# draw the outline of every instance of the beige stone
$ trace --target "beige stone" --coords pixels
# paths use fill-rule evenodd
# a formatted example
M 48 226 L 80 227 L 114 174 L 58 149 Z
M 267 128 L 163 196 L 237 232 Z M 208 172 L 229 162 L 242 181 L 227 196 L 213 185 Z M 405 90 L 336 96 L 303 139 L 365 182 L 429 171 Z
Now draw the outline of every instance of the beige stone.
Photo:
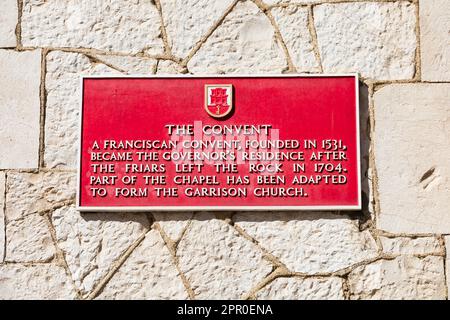
M 162 0 L 161 3 L 165 26 L 169 36 L 169 39 L 173 54 L 180 58 L 186 57 L 196 44 L 221 17 L 225 13 L 227 9 L 234 1 L 230 0 L 211 1 L 209 0 Z
M 313 49 L 312 39 L 308 27 L 308 9 L 303 7 L 291 6 L 283 8 L 277 8 L 270 10 L 278 26 L 290 54 L 292 60 L 298 72 L 319 72 L 320 68 L 319 63 L 316 59 Z
M 139 57 L 116 56 L 110 55 L 95 55 L 95 58 L 98 59 L 98 63 L 103 64 L 112 69 L 114 69 L 124 74 L 133 75 L 149 75 L 153 74 L 156 67 L 156 60 L 151 58 Z
M 5 214 L 6 220 L 6 261 L 21 262 L 41 262 L 51 260 L 54 256 L 55 250 L 48 223 L 45 217 L 41 216 L 39 213 L 45 211 L 51 211 L 52 208 L 66 201 L 74 201 L 76 184 L 75 173 L 65 172 L 44 172 L 36 173 L 14 172 L 12 171 L 8 173 L 7 185 L 6 208 Z
M 190 212 L 177 213 L 173 212 L 166 213 L 160 212 L 156 212 L 152 214 L 155 218 L 155 220 L 161 227 L 166 234 L 171 240 L 176 242 L 180 240 L 194 213 Z
M 92 1 L 74 0 L 23 0 L 22 29 L 22 41 L 24 46 L 88 48 L 98 49 L 110 52 L 131 53 L 145 52 L 155 54 L 163 52 L 163 44 L 160 35 L 161 22 L 157 9 L 151 0 L 132 1 L 124 0 L 96 0 Z
M 278 5 L 283 4 L 281 5 L 290 4 L 310 4 L 321 3 L 324 1 L 322 0 L 263 0 L 261 1 L 267 5 Z M 359 0 L 347 0 L 348 2 L 357 1 L 361 1 Z M 333 1 L 335 0 L 330 0 Z
M 187 299 L 188 297 L 181 279 L 177 270 L 175 267 L 173 259 L 157 231 L 151 230 L 146 235 L 144 239 L 106 285 L 97 299 Z
M 6 222 L 6 261 L 21 262 L 39 262 L 48 261 L 54 257 L 55 250 L 48 223 L 45 217 L 40 215 L 43 211 L 51 211 L 52 208 L 66 201 L 74 201 L 75 193 L 75 174 L 64 172 L 49 172 L 33 173 L 17 172 L 9 171 L 7 181 L 7 189 L 5 218 Z
M 0 15 L 0 47 L 16 47 L 16 36 L 15 32 L 16 26 L 18 22 L 18 0 L 2 0 Z
M 444 251 L 440 244 L 439 240 L 434 237 L 420 237 L 416 238 L 402 237 L 390 238 L 381 236 L 380 239 L 383 248 L 383 252 L 390 254 L 399 255 L 420 255 L 439 254 L 443 255 Z
M 157 72 L 155 72 L 159 75 L 170 74 L 183 74 L 187 72 L 186 68 L 183 68 L 178 64 L 172 61 L 168 60 L 162 60 L 158 62 Z
M 186 276 L 198 299 L 240 299 L 247 293 L 272 270 L 271 265 L 263 259 L 262 252 L 252 243 L 238 234 L 233 227 L 223 221 L 216 219 L 210 213 L 203 213 L 195 216 L 193 221 L 178 245 L 177 255 L 179 259 L 179 266 Z
M 122 73 L 143 74 L 152 73 L 157 60 L 151 59 L 130 57 L 98 55 L 93 59 L 82 54 L 53 51 L 47 55 L 47 72 L 46 79 L 47 101 L 45 136 L 45 165 L 52 168 L 76 168 L 79 140 L 79 119 L 81 90 L 80 85 L 80 75 L 96 75 L 101 74 L 121 75 Z
M 6 265 L 0 265 L 0 299 L 22 300 L 39 299 L 47 300 L 62 299 L 76 299 L 76 293 L 72 287 L 70 281 L 63 268 L 49 264 L 29 265 L 11 264 Z
M 72 172 L 43 172 L 37 173 L 9 172 L 7 182 L 6 215 L 8 221 L 16 220 L 24 217 L 32 213 L 40 212 L 51 209 L 54 206 L 67 201 L 71 201 L 75 202 L 76 182 L 76 174 Z
M 341 216 L 318 212 L 314 213 L 291 213 L 272 212 L 268 213 L 238 213 L 232 218 L 237 225 L 242 228 L 262 246 L 275 256 L 292 271 L 312 274 L 337 271 L 377 256 L 377 248 L 374 240 L 368 231 L 360 232 L 356 221 L 351 219 L 347 216 Z
M 400 256 L 393 260 L 381 260 L 365 266 L 358 267 L 350 273 L 348 279 L 351 297 L 351 299 L 410 299 L 415 299 L 419 300 L 426 299 L 445 299 L 446 293 L 443 257 L 430 256 L 423 258 L 419 258 L 412 256 Z
M 8 151 L 0 153 L 0 169 L 11 169 L 34 168 L 38 168 L 40 121 L 40 95 L 41 59 L 41 54 L 40 50 L 22 52 L 18 52 L 10 50 L 0 50 L 0 106 L 2 111 L 0 114 L 0 142 L 2 149 Z
M 245 1 L 238 3 L 231 13 L 225 18 L 223 22 L 213 33 L 188 63 L 189 72 L 196 73 L 218 74 L 222 73 L 279 73 L 288 66 L 283 52 L 275 39 L 275 32 L 268 18 L 261 12 L 257 6 L 250 1 Z
M 12 262 L 46 262 L 51 260 L 55 254 L 55 249 L 46 218 L 36 214 L 31 214 L 22 218 L 11 221 L 7 221 L 6 226 L 6 254 L 5 261 Z
M 5 195 L 5 173 L 0 171 L 0 263 L 4 261 L 4 257 L 5 253 L 4 251 L 5 247 L 5 217 L 4 213 Z
M 335 277 L 328 278 L 278 278 L 256 293 L 256 299 L 273 300 L 344 300 L 342 279 Z
M 375 110 L 375 130 L 374 145 L 376 166 L 378 175 L 378 188 L 380 212 L 377 221 L 378 228 L 395 233 L 450 233 L 450 169 L 448 141 L 450 140 L 450 122 L 446 120 L 450 115 L 450 84 L 401 84 L 387 86 L 376 92 L 374 96 Z
M 416 24 L 415 5 L 405 1 L 385 2 L 380 3 L 372 2 L 339 3 L 318 5 L 314 7 L 314 18 L 320 53 L 324 72 L 329 73 L 357 72 L 366 78 L 381 80 L 390 80 L 409 79 L 413 78 L 415 71 L 414 59 L 417 47 L 415 31 Z
M 449 39 L 450 29 L 450 1 L 446 0 L 419 0 L 420 16 L 421 55 L 422 67 L 422 80 L 431 81 L 450 81 L 450 43 Z
M 98 283 L 107 273 L 118 259 L 146 230 L 149 223 L 144 214 L 110 213 L 91 213 L 81 214 L 72 207 L 64 207 L 55 211 L 52 216 L 52 220 L 56 233 L 56 237 L 59 248 L 64 251 L 64 255 L 73 279 L 76 285 L 82 293 L 87 293 L 94 289 Z

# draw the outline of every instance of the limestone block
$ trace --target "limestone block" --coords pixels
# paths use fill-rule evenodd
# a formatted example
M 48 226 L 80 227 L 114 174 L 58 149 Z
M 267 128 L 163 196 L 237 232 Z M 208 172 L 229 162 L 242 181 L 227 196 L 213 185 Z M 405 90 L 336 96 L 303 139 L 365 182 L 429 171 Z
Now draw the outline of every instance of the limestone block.
M 415 71 L 415 54 L 417 47 L 415 31 L 416 24 L 415 5 L 405 1 L 385 2 L 380 3 L 372 2 L 343 3 L 318 5 L 314 7 L 314 20 L 324 72 L 331 73 L 357 72 L 366 78 L 381 80 L 390 80 L 409 79 L 413 78 Z
M 439 254 L 444 255 L 443 249 L 440 244 L 438 239 L 434 237 L 425 237 L 411 238 L 405 237 L 389 238 L 381 236 L 380 239 L 383 248 L 383 252 L 390 254 L 399 255 L 420 255 Z
M 64 207 L 55 211 L 52 216 L 52 221 L 55 228 L 58 247 L 64 251 L 64 255 L 73 279 L 76 285 L 82 293 L 86 293 L 94 289 L 99 280 L 103 278 L 122 254 L 144 233 L 149 223 L 144 214 L 137 214 L 115 213 L 111 214 L 105 213 L 91 213 L 81 214 L 72 207 Z
M 378 228 L 394 233 L 450 233 L 450 169 L 448 141 L 450 141 L 450 123 L 448 119 L 450 115 L 450 84 L 401 84 L 387 86 L 376 92 L 374 96 L 375 110 L 375 130 L 374 145 L 376 166 L 378 175 L 378 187 L 380 211 L 377 221 Z
M 157 71 L 156 73 L 161 75 L 168 74 L 184 74 L 186 73 L 186 69 L 181 67 L 180 65 L 172 61 L 166 60 L 160 60 L 158 64 Z
M 10 221 L 7 220 L 6 229 L 6 254 L 5 261 L 12 262 L 46 262 L 51 260 L 55 254 L 55 249 L 47 222 L 44 217 L 37 214 L 31 214 L 22 218 Z
M 65 47 L 98 49 L 110 52 L 131 53 L 145 52 L 155 54 L 163 52 L 163 45 L 160 36 L 160 28 L 161 22 L 157 9 L 151 0 L 132 1 L 124 0 L 97 0 L 93 1 L 73 0 L 23 0 L 22 24 L 22 41 L 24 46 L 61 48 Z
M 47 300 L 62 299 L 76 299 L 76 294 L 71 285 L 70 281 L 63 268 L 50 264 L 27 265 L 13 264 L 6 265 L 0 265 L 0 281 L 1 285 L 0 294 L 0 299 L 22 300 L 39 299 Z
M 449 39 L 450 29 L 450 1 L 446 0 L 419 0 L 420 18 L 421 51 L 422 69 L 422 80 L 431 81 L 450 81 L 450 43 Z
M 207 213 L 203 213 L 195 216 L 193 221 L 178 246 L 177 254 L 181 271 L 185 274 L 198 299 L 239 299 L 248 292 L 272 270 L 271 265 L 263 259 L 261 250 L 252 243 L 238 234 L 233 227 L 223 221 L 215 219 L 213 215 Z
M 47 210 L 51 211 L 54 206 L 60 205 L 66 201 L 75 201 L 76 182 L 75 173 L 67 172 L 45 172 L 35 173 L 13 172 L 8 172 L 7 186 L 6 209 L 5 215 L 6 217 L 6 261 L 26 262 L 49 261 L 54 255 L 55 251 L 47 221 L 39 213 Z
M 188 63 L 188 68 L 191 73 L 205 73 L 209 74 L 226 73 L 279 73 L 286 67 L 287 63 L 284 54 L 274 36 L 275 34 L 272 25 L 268 19 L 259 9 L 256 5 L 249 1 L 239 2 L 230 14 L 225 18 L 223 22 L 213 33 Z
M 234 1 L 230 0 L 211 1 L 209 0 L 161 0 L 162 11 L 164 19 L 165 26 L 168 33 L 169 39 L 173 54 L 180 58 L 185 58 L 196 44 L 221 17 L 225 13 L 227 9 Z
M 156 212 L 152 214 L 154 215 L 156 221 L 167 235 L 170 239 L 176 242 L 179 241 L 182 236 L 184 231 L 188 225 L 193 215 L 193 212 L 185 212 L 179 213 L 171 212 L 167 213 L 161 212 Z
M 279 7 L 271 10 L 271 12 L 279 28 L 281 34 L 290 54 L 292 60 L 298 72 L 316 72 L 320 71 L 319 62 L 317 61 L 313 50 L 312 39 L 308 29 L 308 8 L 289 6 L 284 8 Z
M 178 272 L 174 264 L 173 259 L 157 231 L 151 230 L 146 234 L 145 238 L 105 286 L 98 299 L 187 299 L 188 297 Z
M 19 3 L 15 0 L 3 0 L 2 2 L 0 14 L 0 47 L 16 47 L 16 36 L 15 32 L 16 26 L 18 22 L 18 9 L 17 4 Z
M 95 58 L 97 58 L 99 63 L 103 64 L 110 68 L 114 69 L 124 74 L 135 75 L 148 75 L 153 74 L 156 66 L 156 60 L 154 59 L 142 57 L 128 57 L 124 56 L 104 55 L 95 55 Z
M 293 4 L 307 3 L 310 2 L 319 1 L 317 0 L 263 0 L 262 2 L 267 5 L 275 5 L 288 3 Z
M 40 50 L 22 52 L 18 52 L 10 50 L 0 50 L 0 106 L 2 111 L 0 114 L 0 142 L 2 149 L 9 151 L 0 153 L 0 169 L 13 169 L 34 168 L 38 168 L 40 121 L 40 89 L 41 67 L 41 54 Z
M 6 215 L 8 221 L 16 220 L 24 217 L 32 213 L 51 209 L 55 205 L 59 204 L 65 201 L 75 200 L 76 184 L 76 174 L 71 172 L 45 172 L 35 173 L 9 172 L 7 182 Z
M 6 209 L 5 213 L 6 219 L 6 261 L 23 262 L 39 262 L 48 261 L 54 257 L 55 251 L 49 227 L 45 218 L 38 213 L 49 209 L 65 201 L 75 201 L 75 194 L 76 184 L 75 173 L 67 172 L 47 172 L 33 173 L 17 172 L 9 171 L 7 180 Z
M 374 240 L 367 231 L 360 232 L 356 221 L 352 220 L 348 217 L 322 213 L 291 213 L 271 212 L 269 213 L 240 213 L 232 217 L 236 224 L 242 228 L 264 248 L 277 257 L 292 271 L 312 274 L 337 271 L 363 261 L 377 256 L 377 248 Z
M 47 73 L 46 80 L 47 100 L 45 138 L 45 165 L 52 168 L 76 168 L 79 142 L 79 119 L 81 90 L 80 85 L 80 75 L 110 74 L 115 75 L 121 75 L 121 73 L 146 74 L 151 73 L 157 61 L 152 59 L 103 55 L 91 58 L 81 54 L 53 51 L 47 55 Z
M 262 0 L 262 2 L 269 6 L 276 5 L 297 4 L 311 4 L 322 3 L 325 1 L 321 0 Z M 362 1 L 360 0 L 346 0 L 347 2 L 358 1 Z M 332 1 L 334 0 L 330 0 Z
M 331 277 L 329 278 L 307 278 L 303 279 L 299 278 L 278 278 L 255 294 L 257 299 L 276 300 L 344 300 L 342 283 L 342 279 L 335 277 Z
M 400 256 L 393 260 L 381 260 L 365 266 L 358 267 L 349 274 L 348 280 L 352 299 L 415 299 L 419 300 L 426 299 L 445 299 L 446 294 L 443 257 L 429 256 L 424 258 L 420 258 L 412 256 Z

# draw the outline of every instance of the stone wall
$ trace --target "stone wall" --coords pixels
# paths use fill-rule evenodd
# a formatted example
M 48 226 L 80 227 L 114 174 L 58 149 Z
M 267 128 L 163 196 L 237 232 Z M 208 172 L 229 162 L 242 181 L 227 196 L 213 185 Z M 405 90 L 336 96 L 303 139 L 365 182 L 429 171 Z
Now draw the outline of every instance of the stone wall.
M 115 298 L 174 299 L 236 298 L 242 299 L 447 299 L 450 274 L 446 274 L 450 240 L 450 1 L 446 0 L 262 0 L 1 0 L 0 21 L 0 298 L 110 299 Z M 364 208 L 361 212 L 178 213 L 109 213 L 81 214 L 74 209 L 79 101 L 79 75 L 84 74 L 102 74 L 251 73 L 337 73 L 356 72 L 360 73 Z

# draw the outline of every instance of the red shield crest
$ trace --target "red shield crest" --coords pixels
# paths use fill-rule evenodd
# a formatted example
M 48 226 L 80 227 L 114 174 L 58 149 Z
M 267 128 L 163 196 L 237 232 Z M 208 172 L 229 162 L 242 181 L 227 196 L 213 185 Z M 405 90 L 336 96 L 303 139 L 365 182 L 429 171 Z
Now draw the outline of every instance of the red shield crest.
M 230 114 L 233 108 L 233 88 L 231 84 L 226 85 L 205 85 L 205 109 L 208 114 L 212 117 L 217 118 L 222 118 Z

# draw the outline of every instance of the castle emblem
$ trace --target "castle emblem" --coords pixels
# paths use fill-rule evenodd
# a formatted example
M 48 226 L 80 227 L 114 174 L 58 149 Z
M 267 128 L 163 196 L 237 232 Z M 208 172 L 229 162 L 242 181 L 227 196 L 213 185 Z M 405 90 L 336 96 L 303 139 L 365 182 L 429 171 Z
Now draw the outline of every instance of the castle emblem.
M 216 118 L 222 118 L 230 114 L 233 108 L 233 89 L 232 85 L 228 84 L 229 85 L 205 85 L 205 110 L 211 117 Z

